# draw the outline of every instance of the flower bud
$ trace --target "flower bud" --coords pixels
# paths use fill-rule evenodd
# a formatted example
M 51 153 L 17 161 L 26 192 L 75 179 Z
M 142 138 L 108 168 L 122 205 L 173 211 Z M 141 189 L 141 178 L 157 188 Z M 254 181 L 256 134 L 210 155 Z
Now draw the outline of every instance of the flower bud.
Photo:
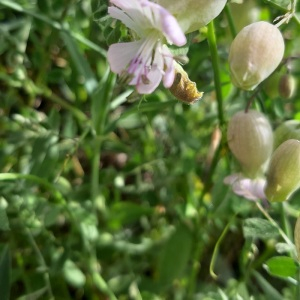
M 294 94 L 296 90 L 296 81 L 294 77 L 290 74 L 286 74 L 282 76 L 279 81 L 279 94 L 282 98 L 287 99 L 291 98 Z
M 283 57 L 285 47 L 283 38 L 281 33 L 276 26 L 264 21 L 260 21 L 251 24 L 243 28 L 234 39 L 230 48 L 229 57 L 229 62 L 231 73 L 231 77 L 233 84 L 242 89 L 247 90 L 252 90 L 265 79 L 277 68 Z
M 299 261 L 300 259 L 300 217 L 298 217 L 295 225 L 294 234 L 294 241 L 297 254 L 298 258 Z
M 274 149 L 275 149 L 281 144 L 287 140 L 290 139 L 295 139 L 300 140 L 300 121 L 296 120 L 288 120 L 279 125 L 274 132 Z
M 227 136 L 229 147 L 235 157 L 241 165 L 245 175 L 251 178 L 255 177 L 262 171 L 272 152 L 273 146 L 273 135 L 271 125 L 265 116 L 259 112 L 253 110 L 247 111 L 249 112 L 240 111 L 233 116 L 228 125 Z
M 172 85 L 169 89 L 172 94 L 178 99 L 187 104 L 193 104 L 202 98 L 203 92 L 200 92 L 197 90 L 196 83 L 191 81 L 188 76 L 188 75 L 179 64 L 175 63 L 175 77 L 174 81 Z
M 171 14 L 175 16 L 181 27 L 184 32 L 188 33 L 197 30 L 206 25 L 212 20 L 218 16 L 221 12 L 225 6 L 227 0 L 188 0 L 184 1 L 164 0 L 158 0 L 154 2 L 156 2 L 167 9 Z
M 274 152 L 272 156 L 267 174 L 267 183 L 265 189 L 265 193 L 268 200 L 272 202 L 279 202 L 287 200 L 295 190 L 297 190 L 300 186 L 300 141 L 294 139 L 290 139 L 281 144 Z

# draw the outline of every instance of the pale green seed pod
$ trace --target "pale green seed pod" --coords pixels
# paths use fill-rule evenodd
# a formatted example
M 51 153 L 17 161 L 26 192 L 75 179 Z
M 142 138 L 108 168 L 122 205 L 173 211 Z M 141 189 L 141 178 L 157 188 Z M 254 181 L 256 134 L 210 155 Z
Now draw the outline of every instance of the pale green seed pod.
M 273 150 L 273 135 L 271 126 L 267 118 L 261 113 L 253 110 L 247 111 L 249 112 L 240 111 L 233 116 L 228 125 L 227 136 L 229 148 L 242 167 L 243 172 L 247 177 L 254 178 L 258 175 L 263 172 L 265 166 Z
M 281 144 L 286 141 L 290 139 L 293 139 L 300 140 L 300 121 L 296 120 L 288 120 L 279 125 L 274 132 L 274 149 L 275 149 Z
M 229 63 L 231 74 L 231 78 L 234 85 L 245 90 L 252 90 L 259 84 L 269 76 L 270 76 L 280 63 L 283 57 L 285 47 L 283 38 L 281 33 L 276 26 L 264 21 L 260 21 L 251 24 L 243 28 L 234 39 L 230 48 L 229 57 Z
M 300 217 L 298 217 L 295 225 L 294 234 L 294 241 L 297 254 L 299 262 L 300 260 Z
M 294 76 L 290 74 L 286 74 L 282 76 L 279 81 L 279 94 L 282 98 L 286 99 L 290 99 L 295 93 L 296 89 L 296 80 Z
M 226 5 L 227 0 L 188 0 L 184 1 L 164 0 L 156 0 L 156 2 L 168 10 L 171 14 L 175 16 L 181 27 L 184 32 L 187 33 L 197 30 L 206 25 L 212 20 L 218 16 Z
M 279 202 L 287 200 L 300 186 L 300 141 L 294 139 L 290 139 L 281 144 L 274 152 L 270 161 L 269 167 L 267 173 L 267 183 L 265 188 L 265 192 L 267 199 L 271 202 Z

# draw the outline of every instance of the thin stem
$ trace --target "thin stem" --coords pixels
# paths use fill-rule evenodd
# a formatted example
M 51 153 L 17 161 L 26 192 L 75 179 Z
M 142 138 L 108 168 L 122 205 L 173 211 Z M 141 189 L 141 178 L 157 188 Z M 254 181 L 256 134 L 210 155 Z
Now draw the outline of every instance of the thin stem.
M 235 218 L 236 214 L 235 214 L 228 223 L 224 229 L 218 240 L 215 245 L 211 261 L 209 269 L 211 275 L 213 279 L 217 279 L 217 275 L 215 274 L 214 269 L 218 253 L 220 245 L 225 237 L 231 225 Z
M 284 207 L 284 203 L 280 203 L 280 212 L 283 225 L 284 231 L 290 240 L 292 240 L 292 234 L 291 229 L 289 225 L 287 217 L 285 211 Z
M 214 81 L 215 87 L 218 106 L 218 117 L 221 128 L 223 126 L 225 122 L 223 108 L 223 99 L 221 82 L 220 75 L 220 66 L 216 37 L 215 32 L 214 23 L 212 20 L 208 25 L 208 31 L 207 38 L 210 51 L 212 60 L 212 64 L 214 73 Z
M 228 4 L 225 7 L 225 12 L 228 22 L 228 23 L 232 37 L 233 37 L 234 39 L 237 34 L 236 28 L 234 22 L 230 8 Z
M 289 246 L 294 247 L 294 245 L 289 238 L 276 222 L 274 220 L 265 210 L 261 205 L 260 203 L 256 202 L 256 205 L 258 208 L 262 213 L 270 222 L 273 226 L 277 228 L 280 234 L 285 241 Z
M 256 90 L 251 96 L 247 102 L 246 109 L 245 107 L 245 112 L 246 114 L 249 110 L 251 106 L 251 105 L 253 102 L 255 98 L 258 94 L 260 92 L 260 88 L 257 88 Z
M 94 205 L 99 195 L 99 190 L 100 168 L 100 162 L 103 138 L 105 132 L 105 128 L 107 119 L 107 115 L 109 111 L 109 106 L 112 93 L 116 78 L 113 73 L 109 72 L 105 81 L 106 81 L 92 97 L 92 117 L 93 127 L 95 132 L 94 151 L 92 161 L 92 182 L 91 195 Z

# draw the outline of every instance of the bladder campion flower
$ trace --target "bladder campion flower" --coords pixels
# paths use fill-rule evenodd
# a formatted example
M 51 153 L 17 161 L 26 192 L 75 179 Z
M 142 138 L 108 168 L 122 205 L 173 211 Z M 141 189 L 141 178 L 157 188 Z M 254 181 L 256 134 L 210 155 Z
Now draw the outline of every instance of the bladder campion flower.
M 155 3 L 145 0 L 111 0 L 110 2 L 115 5 L 108 8 L 108 13 L 114 18 L 119 20 L 136 33 L 140 40 L 130 42 L 113 44 L 109 47 L 108 54 L 108 60 L 112 71 L 120 75 L 124 74 L 128 75 L 130 85 L 136 86 L 137 92 L 141 94 L 149 94 L 154 91 L 162 80 L 165 87 L 168 88 L 172 85 L 175 75 L 175 71 L 173 55 L 167 47 L 166 42 L 178 46 L 183 46 L 186 42 L 186 38 L 177 21 L 165 8 Z

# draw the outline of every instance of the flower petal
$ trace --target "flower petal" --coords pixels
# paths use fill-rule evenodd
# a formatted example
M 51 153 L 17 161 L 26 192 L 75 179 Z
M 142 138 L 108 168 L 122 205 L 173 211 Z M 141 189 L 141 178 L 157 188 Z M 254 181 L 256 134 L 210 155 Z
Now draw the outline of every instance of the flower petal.
M 172 43 L 178 46 L 183 46 L 187 42 L 186 38 L 175 17 L 167 10 L 163 7 L 155 3 L 145 0 L 141 0 L 142 7 L 145 7 L 144 12 L 147 17 L 151 22 L 153 27 L 161 31 L 167 39 L 169 43 Z M 146 10 L 149 6 L 150 10 Z
M 232 186 L 232 189 L 235 194 L 243 197 L 249 200 L 253 200 L 255 201 L 261 199 L 263 200 L 267 198 L 266 197 L 264 193 L 264 187 L 266 183 L 266 180 L 262 178 L 252 179 L 246 178 L 241 174 L 233 174 L 229 176 L 228 176 L 224 179 L 224 183 Z
M 175 75 L 175 69 L 173 56 L 172 54 L 166 45 L 163 45 L 161 49 L 162 54 L 164 58 L 164 61 L 165 73 L 163 77 L 163 83 L 166 88 L 167 88 L 171 87 L 174 81 Z
M 163 57 L 159 49 L 156 49 L 153 62 L 151 67 L 147 74 L 142 74 L 140 82 L 138 82 L 137 87 L 137 91 L 142 94 L 149 94 L 151 93 L 157 88 L 161 81 L 162 77 L 164 62 Z
M 136 19 L 137 18 L 133 19 L 130 17 L 122 10 L 116 7 L 109 7 L 108 10 L 108 12 L 110 15 L 112 17 L 119 20 L 125 25 L 129 28 L 133 30 L 140 36 L 141 36 L 144 34 L 142 28 L 138 22 L 137 23 Z
M 162 30 L 164 34 L 170 42 L 178 46 L 182 46 L 186 44 L 187 40 L 175 17 L 170 14 L 167 10 L 162 7 L 161 6 L 160 12 L 160 16 L 162 28 Z
M 118 74 L 125 70 L 131 61 L 136 55 L 144 41 L 142 40 L 138 41 L 130 42 L 126 43 L 122 43 L 114 44 L 109 47 L 107 55 L 109 64 L 112 71 Z

